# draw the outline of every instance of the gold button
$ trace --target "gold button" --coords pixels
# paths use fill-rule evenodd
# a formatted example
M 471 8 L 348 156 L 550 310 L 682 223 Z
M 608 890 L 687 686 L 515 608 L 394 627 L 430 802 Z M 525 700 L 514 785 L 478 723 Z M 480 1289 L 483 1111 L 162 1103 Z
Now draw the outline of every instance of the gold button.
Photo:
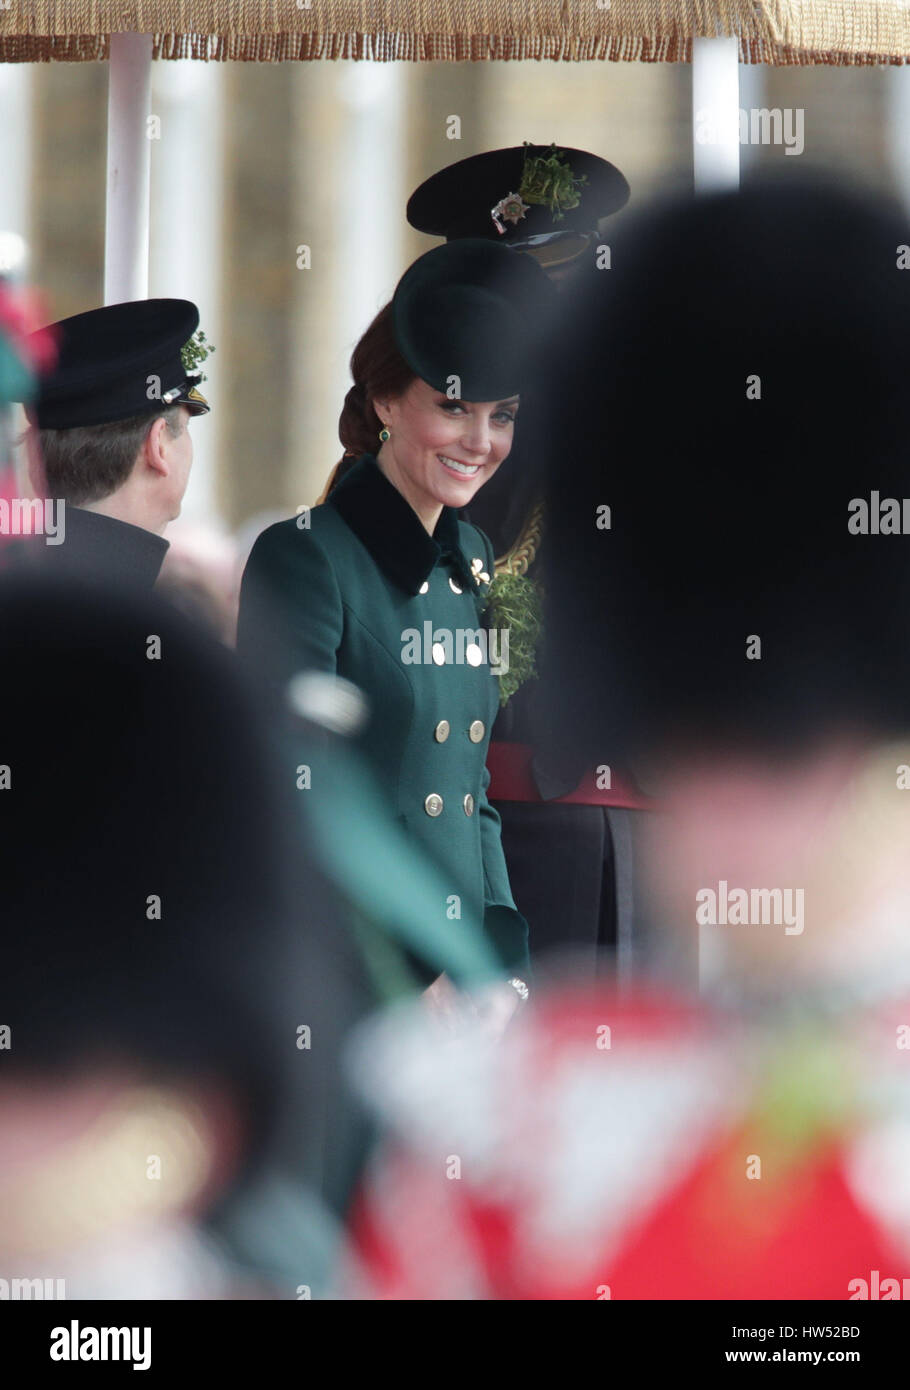
M 445 665 L 445 649 L 441 643 L 433 643 L 431 651 L 433 662 L 438 665 Z M 470 662 L 470 656 L 468 658 Z
M 468 816 L 472 816 L 474 809 L 474 797 L 469 793 L 464 798 L 463 804 L 465 813 Z
M 485 727 L 484 722 L 478 719 L 473 721 L 470 726 L 468 731 L 470 740 L 475 743 L 479 743 L 483 739 L 485 732 Z
M 450 576 L 448 581 L 451 589 L 455 594 L 460 594 L 464 591 L 462 588 L 454 578 Z
M 434 731 L 434 736 L 437 742 L 442 743 L 449 737 L 450 729 L 449 721 L 442 719 L 437 724 Z
M 443 799 L 439 794 L 431 793 L 426 798 L 424 804 L 426 813 L 431 817 L 435 817 L 440 815 L 443 809 Z
M 428 581 L 424 581 L 421 585 L 418 592 L 422 595 L 428 593 L 429 587 Z
M 465 653 L 468 664 L 474 666 L 478 666 L 482 663 L 483 655 L 481 648 L 478 644 L 473 643 L 468 645 Z

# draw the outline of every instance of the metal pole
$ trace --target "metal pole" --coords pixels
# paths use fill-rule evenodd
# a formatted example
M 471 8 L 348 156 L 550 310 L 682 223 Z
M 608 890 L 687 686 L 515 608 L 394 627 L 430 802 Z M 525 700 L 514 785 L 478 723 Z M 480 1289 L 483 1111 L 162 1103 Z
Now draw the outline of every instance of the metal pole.
M 0 143 L 0 237 L 7 237 L 0 249 L 0 274 L 25 274 L 28 227 L 28 181 L 31 145 L 30 112 L 32 69 L 30 64 L 0 63 L 0 128 L 3 132 L 3 139 Z
M 740 181 L 739 82 L 739 40 L 735 37 L 725 38 L 694 38 L 692 53 L 692 93 L 694 188 L 697 195 L 738 189 Z M 696 928 L 698 935 L 698 978 L 700 988 L 704 990 L 723 973 L 726 945 L 716 928 Z
M 149 294 L 193 300 L 199 307 L 202 328 L 216 347 L 221 341 L 218 316 L 220 301 L 220 221 L 223 216 L 222 169 L 222 89 L 225 64 L 182 59 L 155 64 L 152 96 L 153 114 L 161 120 L 149 142 L 153 158 Z M 207 378 L 201 389 L 212 404 L 212 414 L 193 422 L 194 460 L 181 513 L 181 522 L 211 522 L 220 515 L 216 491 L 216 439 L 218 428 L 223 350 L 204 368 Z
M 692 87 L 694 186 L 697 194 L 738 188 L 740 173 L 739 112 L 739 40 L 735 38 L 693 38 L 692 61 Z
M 109 76 L 106 228 L 104 292 L 105 304 L 148 298 L 150 147 L 148 132 L 151 92 L 152 35 L 111 34 Z

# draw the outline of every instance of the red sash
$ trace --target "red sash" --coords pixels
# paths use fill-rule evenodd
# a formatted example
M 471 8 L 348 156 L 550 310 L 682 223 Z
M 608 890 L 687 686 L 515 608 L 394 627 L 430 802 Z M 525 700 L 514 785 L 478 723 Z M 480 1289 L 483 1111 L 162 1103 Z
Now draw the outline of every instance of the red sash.
M 514 801 L 547 804 L 578 804 L 620 807 L 630 809 L 653 809 L 656 803 L 639 791 L 630 775 L 610 769 L 610 788 L 597 786 L 598 780 L 605 780 L 592 769 L 584 774 L 578 786 L 568 794 L 544 802 L 538 790 L 532 774 L 531 765 L 534 749 L 528 744 L 493 741 L 488 750 L 487 765 L 491 778 L 487 794 L 490 801 Z

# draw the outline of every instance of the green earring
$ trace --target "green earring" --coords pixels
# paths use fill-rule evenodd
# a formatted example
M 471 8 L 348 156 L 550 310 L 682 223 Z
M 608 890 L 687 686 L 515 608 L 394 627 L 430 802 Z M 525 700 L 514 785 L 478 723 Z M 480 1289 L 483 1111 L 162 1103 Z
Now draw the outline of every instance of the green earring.
M 379 433 L 379 438 L 381 442 L 386 442 L 390 437 L 390 432 L 388 428 L 384 426 Z

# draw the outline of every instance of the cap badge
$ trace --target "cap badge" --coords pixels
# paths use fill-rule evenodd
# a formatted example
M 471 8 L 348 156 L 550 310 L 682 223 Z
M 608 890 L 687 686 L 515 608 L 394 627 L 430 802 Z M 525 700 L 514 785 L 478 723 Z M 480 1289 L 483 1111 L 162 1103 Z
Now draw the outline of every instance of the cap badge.
M 515 225 L 524 218 L 529 208 L 529 204 L 524 203 L 520 195 L 510 192 L 491 209 L 491 217 L 501 235 L 507 230 L 503 224 L 503 220 L 508 221 Z

